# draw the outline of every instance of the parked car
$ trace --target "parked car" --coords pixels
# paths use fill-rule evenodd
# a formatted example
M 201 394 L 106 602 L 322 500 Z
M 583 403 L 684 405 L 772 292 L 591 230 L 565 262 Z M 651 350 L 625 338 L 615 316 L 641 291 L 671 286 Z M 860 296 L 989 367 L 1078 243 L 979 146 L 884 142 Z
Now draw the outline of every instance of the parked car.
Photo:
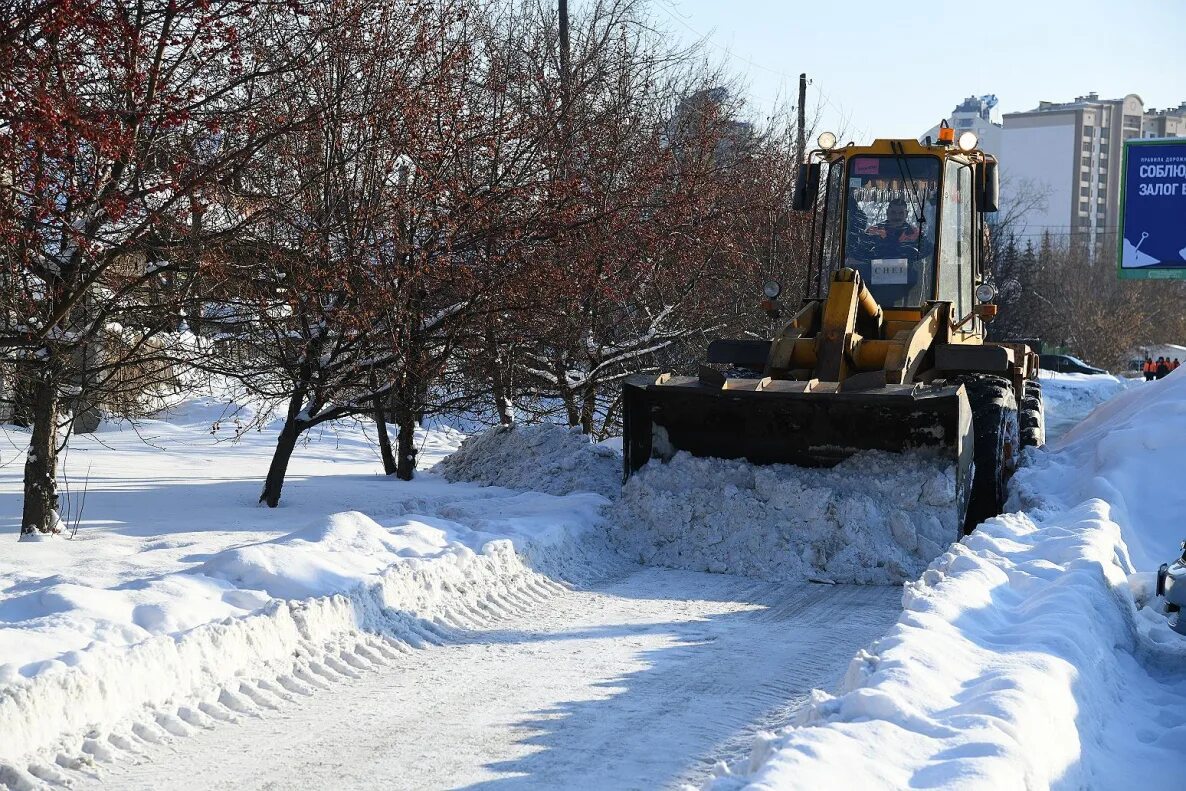
M 1040 368 L 1051 371 L 1063 373 L 1101 374 L 1108 374 L 1106 370 L 1089 364 L 1071 355 L 1059 354 L 1040 354 L 1039 359 Z

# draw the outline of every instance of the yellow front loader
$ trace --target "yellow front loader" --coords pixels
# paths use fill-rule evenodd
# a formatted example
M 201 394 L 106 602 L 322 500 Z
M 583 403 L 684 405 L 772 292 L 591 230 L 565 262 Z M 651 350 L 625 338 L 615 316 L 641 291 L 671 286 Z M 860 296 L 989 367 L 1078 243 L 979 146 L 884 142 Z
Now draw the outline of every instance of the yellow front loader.
M 995 289 L 983 279 L 988 238 L 985 215 L 998 209 L 997 160 L 977 149 L 975 138 L 965 135 L 957 144 L 945 128 L 938 141 L 876 140 L 871 145 L 838 147 L 826 133 L 800 174 L 795 209 L 811 212 L 813 294 L 770 340 L 719 340 L 712 343 L 697 376 L 632 376 L 624 385 L 624 453 L 627 478 L 652 459 L 667 460 L 681 450 L 695 455 L 807 466 L 829 466 L 864 450 L 899 452 L 928 448 L 948 454 L 956 468 L 959 522 L 967 530 L 1000 511 L 1021 445 L 1043 443 L 1043 423 L 1036 355 L 1023 345 L 986 342 L 984 322 L 995 315 Z M 778 298 L 778 284 L 767 284 L 767 298 Z

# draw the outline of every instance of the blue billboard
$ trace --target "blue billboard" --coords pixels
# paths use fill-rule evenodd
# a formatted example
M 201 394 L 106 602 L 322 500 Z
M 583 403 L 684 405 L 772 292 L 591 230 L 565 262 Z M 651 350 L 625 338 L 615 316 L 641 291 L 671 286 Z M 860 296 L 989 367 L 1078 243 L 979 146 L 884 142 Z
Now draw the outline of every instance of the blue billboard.
M 1118 260 L 1120 278 L 1186 278 L 1186 140 L 1172 139 L 1131 139 L 1124 144 Z

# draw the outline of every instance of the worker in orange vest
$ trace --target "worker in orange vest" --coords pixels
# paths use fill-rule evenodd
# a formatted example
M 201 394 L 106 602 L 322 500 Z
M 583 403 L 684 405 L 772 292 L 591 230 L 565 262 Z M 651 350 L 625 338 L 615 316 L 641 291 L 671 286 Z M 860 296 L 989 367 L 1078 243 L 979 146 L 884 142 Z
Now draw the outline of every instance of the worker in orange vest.
M 1156 370 L 1155 364 L 1150 356 L 1147 356 L 1142 365 L 1142 370 L 1146 381 L 1152 381 L 1154 378 Z
M 1164 357 L 1159 357 L 1156 364 L 1155 378 L 1159 380 L 1165 377 L 1169 373 L 1170 369 L 1168 360 Z
M 1175 370 L 1179 367 L 1180 363 L 1178 358 L 1174 358 L 1170 367 L 1171 367 L 1171 371 Z

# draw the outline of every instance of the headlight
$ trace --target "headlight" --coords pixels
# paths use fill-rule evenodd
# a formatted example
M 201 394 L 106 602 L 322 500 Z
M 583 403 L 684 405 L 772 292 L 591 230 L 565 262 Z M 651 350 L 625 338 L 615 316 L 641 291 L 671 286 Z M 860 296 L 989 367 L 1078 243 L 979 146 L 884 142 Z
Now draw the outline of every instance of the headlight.
M 834 133 L 826 131 L 819 135 L 817 142 L 820 148 L 826 150 L 832 150 L 837 144 L 837 138 Z
M 977 136 L 972 131 L 965 131 L 960 136 L 957 144 L 960 150 L 967 152 L 973 150 L 976 146 L 978 142 Z
M 766 282 L 763 287 L 763 292 L 766 297 L 772 300 L 777 298 L 781 292 L 781 285 L 776 281 L 772 280 Z
M 981 283 L 975 290 L 975 298 L 982 303 L 988 303 L 993 301 L 997 294 L 996 287 L 989 283 Z

